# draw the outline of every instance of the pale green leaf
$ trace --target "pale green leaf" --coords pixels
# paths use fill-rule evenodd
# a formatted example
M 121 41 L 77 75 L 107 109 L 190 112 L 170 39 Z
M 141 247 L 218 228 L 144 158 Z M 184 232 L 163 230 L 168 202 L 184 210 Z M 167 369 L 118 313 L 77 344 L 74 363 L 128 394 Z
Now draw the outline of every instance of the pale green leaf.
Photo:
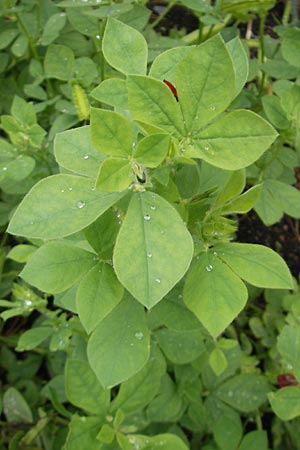
M 137 146 L 136 151 L 134 154 L 134 159 L 141 163 L 145 166 L 150 168 L 154 168 L 161 164 L 167 155 L 170 145 L 170 137 L 165 134 L 154 134 L 147 136 L 140 141 Z
M 44 63 L 45 73 L 47 77 L 51 78 L 55 78 L 61 80 L 66 81 L 72 78 L 74 67 L 75 59 L 74 54 L 72 49 L 64 45 L 50 44 L 48 48 L 45 56 Z
M 150 308 L 160 301 L 175 284 L 183 277 L 189 266 L 193 252 L 193 241 L 181 218 L 176 211 L 168 202 L 158 195 L 150 192 L 140 192 L 133 195 L 122 226 L 117 239 L 114 251 L 114 268 L 119 279 L 129 292 L 144 305 Z
M 173 434 L 158 434 L 157 436 L 149 438 L 149 444 L 148 442 L 144 448 L 143 446 L 143 450 L 188 450 L 188 448 L 184 442 L 177 436 Z
M 275 392 L 270 392 L 268 395 L 268 399 L 274 412 L 280 419 L 285 421 L 293 419 L 300 416 L 300 387 L 292 386 L 287 386 Z
M 144 308 L 131 297 L 127 295 L 120 304 L 114 308 L 111 313 L 104 318 L 95 328 L 88 343 L 87 353 L 90 364 L 101 384 L 106 388 L 114 386 L 127 380 L 138 372 L 147 362 L 150 352 L 149 335 Z
M 239 416 L 233 416 L 221 415 L 218 419 L 214 426 L 213 430 L 214 438 L 219 446 L 223 450 L 232 450 L 238 448 L 238 445 L 243 435 L 243 430 Z
M 212 336 L 217 336 L 228 326 L 245 306 L 247 299 L 247 289 L 243 283 L 225 264 L 221 262 L 217 256 L 213 256 L 209 253 L 200 255 L 199 259 L 192 266 L 188 274 L 184 288 L 183 295 L 183 299 L 188 308 L 195 314 Z
M 43 291 L 55 294 L 64 291 L 70 287 L 86 272 L 95 265 L 95 255 L 91 253 L 62 241 L 50 241 L 39 248 L 33 255 L 20 274 L 23 279 L 34 286 Z
M 230 266 L 235 273 L 249 283 L 259 287 L 271 288 L 292 289 L 293 285 L 291 275 L 287 266 L 283 259 L 276 252 L 269 248 L 258 244 L 228 243 L 215 245 L 215 250 L 220 258 Z
M 262 186 L 260 185 L 256 185 L 249 189 L 244 193 L 224 206 L 222 209 L 222 214 L 237 213 L 245 213 L 249 211 L 254 206 L 258 199 L 261 192 Z
M 39 327 L 35 327 L 22 333 L 18 341 L 18 344 L 16 348 L 17 351 L 27 351 L 32 349 L 38 346 L 44 341 L 51 335 L 53 331 L 52 327 L 46 326 L 41 326 Z
M 186 47 L 178 47 L 172 48 L 158 55 L 153 62 L 150 69 L 149 76 L 162 80 L 166 79 L 168 81 L 175 83 L 174 78 L 174 72 L 178 64 L 193 48 L 188 46 Z
M 108 192 L 120 192 L 126 189 L 133 181 L 133 174 L 130 163 L 127 158 L 107 158 L 101 165 L 96 182 L 96 187 L 99 191 Z
M 228 364 L 226 357 L 222 350 L 219 348 L 214 348 L 209 357 L 209 362 L 210 366 L 214 372 L 217 376 L 221 375 L 225 370 L 227 368 Z
M 89 95 L 97 100 L 97 101 L 105 103 L 109 105 L 123 109 L 128 109 L 128 101 L 127 88 L 126 81 L 121 79 L 114 78 L 110 78 L 103 81 L 100 85 L 93 89 Z
M 46 239 L 52 239 L 67 236 L 81 230 L 93 222 L 111 206 L 121 198 L 123 194 L 115 193 L 103 193 L 98 191 L 94 191 L 93 181 L 87 178 L 79 177 L 71 175 L 59 174 L 42 179 L 34 186 L 20 204 L 11 220 L 8 230 L 9 233 L 33 238 Z
M 33 422 L 33 418 L 31 410 L 28 404 L 24 398 L 18 390 L 13 387 L 9 387 L 5 392 L 3 396 L 3 411 L 6 417 L 8 423 L 16 423 L 25 424 L 23 423 L 29 424 Z
M 277 347 L 280 354 L 284 360 L 286 364 L 290 367 L 290 369 L 298 380 L 300 377 L 300 329 L 291 325 L 285 325 L 281 331 L 278 337 L 277 342 Z
M 249 67 L 248 57 L 243 45 L 240 39 L 237 37 L 226 43 L 226 46 L 229 51 L 233 64 L 235 75 L 235 95 L 239 94 L 246 82 L 248 77 Z
M 181 331 L 164 328 L 155 331 L 155 336 L 157 336 L 159 345 L 166 356 L 172 363 L 179 364 L 186 364 L 191 362 L 201 355 L 205 350 L 202 333 L 200 329 L 186 330 Z
M 107 23 L 103 39 L 102 49 L 105 59 L 111 66 L 127 75 L 128 74 L 145 74 L 146 72 L 148 50 L 146 41 L 142 34 L 133 28 L 109 16 Z
M 87 417 L 83 416 L 73 415 L 69 425 L 69 431 L 65 445 L 66 450 L 102 450 L 102 443 L 96 439 L 100 428 L 104 421 L 104 418 L 98 417 Z
M 267 432 L 263 430 L 256 430 L 246 434 L 246 435 L 243 439 L 239 448 L 239 450 L 268 450 L 268 443 Z

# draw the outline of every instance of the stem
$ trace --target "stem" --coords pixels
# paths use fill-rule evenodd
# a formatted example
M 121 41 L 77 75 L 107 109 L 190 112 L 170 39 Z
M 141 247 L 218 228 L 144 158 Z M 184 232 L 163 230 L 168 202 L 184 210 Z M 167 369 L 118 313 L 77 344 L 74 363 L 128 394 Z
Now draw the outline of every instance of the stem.
M 265 14 L 260 17 L 259 32 L 260 38 L 259 36 L 260 44 L 260 62 L 263 63 L 265 58 L 265 47 L 264 38 L 265 20 L 266 16 Z M 263 72 L 262 76 L 259 89 L 259 96 L 261 96 L 264 86 L 266 74 L 264 73 Z
M 298 0 L 292 0 L 292 23 L 297 26 L 298 26 L 299 22 L 299 17 L 298 4 Z
M 162 13 L 158 16 L 156 20 L 149 25 L 153 28 L 154 28 L 159 24 L 168 13 L 170 11 L 174 4 L 173 2 L 170 2 L 166 7 Z
M 40 61 L 40 57 L 38 53 L 34 42 L 23 21 L 18 13 L 16 13 L 16 17 L 19 23 L 21 29 L 23 33 L 24 33 L 28 40 L 31 51 L 36 60 Z
M 291 0 L 288 0 L 286 3 L 283 14 L 282 19 L 282 25 L 286 26 L 288 24 L 290 15 L 291 14 L 292 6 Z

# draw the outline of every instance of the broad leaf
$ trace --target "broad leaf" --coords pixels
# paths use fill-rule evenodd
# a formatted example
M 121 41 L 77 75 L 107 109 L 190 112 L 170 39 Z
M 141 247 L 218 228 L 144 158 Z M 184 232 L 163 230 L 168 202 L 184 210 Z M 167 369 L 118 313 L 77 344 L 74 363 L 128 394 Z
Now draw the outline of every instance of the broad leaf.
M 142 34 L 122 22 L 110 17 L 107 22 L 103 40 L 102 48 L 104 56 L 107 61 L 111 66 L 127 75 L 128 74 L 145 74 L 147 66 L 147 57 L 148 53 L 147 44 Z
M 156 331 L 155 335 L 158 339 L 159 346 L 170 361 L 176 364 L 186 364 L 193 361 L 205 351 L 203 340 L 203 336 L 199 328 L 197 329 L 186 331 L 188 330 L 181 331 L 163 328 Z
M 53 330 L 53 328 L 48 326 L 41 326 L 39 327 L 35 327 L 22 333 L 18 341 L 18 344 L 16 348 L 17 351 L 23 351 L 30 350 L 36 347 L 44 341 L 52 334 Z
M 128 77 L 127 81 L 128 89 L 128 100 L 130 112 L 135 120 L 147 123 L 176 136 L 181 136 L 185 135 L 183 120 L 178 103 L 170 90 L 163 82 L 144 76 L 135 76 L 133 75 Z
M 145 450 L 188 450 L 188 448 L 184 442 L 177 436 L 173 434 L 159 434 L 159 435 L 149 438 L 149 443 L 142 449 Z
M 88 357 L 90 364 L 101 384 L 106 388 L 114 386 L 125 381 L 138 372 L 146 364 L 149 357 L 150 348 L 149 341 L 149 332 L 147 326 L 144 308 L 128 295 L 117 307 L 98 324 L 92 334 L 88 344 Z
M 246 82 L 248 77 L 249 66 L 247 54 L 241 41 L 238 36 L 227 43 L 226 46 L 229 51 L 232 61 L 234 69 L 235 75 L 235 95 L 239 94 Z
M 81 281 L 77 291 L 76 300 L 77 309 L 80 320 L 87 333 L 90 333 L 116 306 L 122 298 L 124 289 L 117 279 L 114 272 L 113 268 L 109 265 L 103 262 L 98 264 L 87 273 Z
M 99 151 L 94 148 L 91 140 L 89 126 L 85 126 L 69 130 L 57 134 L 54 143 L 54 152 L 56 160 L 60 166 L 77 174 L 92 177 L 96 177 L 101 163 L 106 156 L 107 155 L 102 155 Z
M 144 138 L 138 143 L 136 151 L 134 154 L 134 159 L 147 167 L 151 168 L 155 168 L 164 160 L 167 155 L 169 149 L 170 143 L 170 137 L 165 134 L 152 134 Z
M 268 394 L 268 399 L 274 412 L 280 419 L 285 421 L 293 419 L 300 416 L 300 387 L 293 386 L 289 386 L 281 389 L 276 392 L 272 392 Z
M 219 34 L 190 51 L 187 55 L 178 65 L 175 72 L 175 85 L 178 93 L 179 103 L 185 122 L 185 131 L 193 135 L 198 134 L 200 129 L 227 108 L 233 99 L 236 91 L 235 82 L 235 74 L 231 58 L 228 49 Z
M 118 78 L 110 78 L 105 80 L 98 86 L 94 89 L 92 91 L 89 95 L 97 100 L 97 101 L 102 102 L 115 107 L 123 109 L 128 109 L 128 101 L 127 88 L 126 81 Z
M 239 448 L 239 450 L 268 450 L 268 439 L 266 431 L 262 430 L 257 430 L 247 433 L 246 435 L 243 439 Z
M 100 384 L 91 368 L 90 367 L 87 361 L 81 360 L 71 359 L 67 361 L 65 368 L 65 386 L 67 399 L 74 405 L 92 414 L 98 415 L 105 414 L 109 404 L 110 396 L 109 391 L 105 391 Z
M 243 435 L 243 429 L 241 423 L 240 417 L 221 415 L 215 424 L 213 431 L 214 437 L 217 443 L 222 450 L 230 450 L 238 448 L 238 445 Z
M 113 111 L 99 109 L 97 108 L 91 108 L 91 123 L 90 128 L 93 145 L 100 151 L 109 155 L 123 157 L 128 157 L 132 152 L 132 146 L 133 136 L 130 122 L 123 116 Z
M 51 44 L 47 49 L 44 61 L 44 65 L 46 76 L 50 78 L 55 78 L 61 80 L 67 81 L 72 78 L 73 73 L 74 69 L 74 65 L 75 61 L 74 54 L 71 48 L 63 45 Z
M 188 149 L 185 156 L 200 158 L 214 166 L 229 170 L 236 170 L 248 166 L 257 160 L 272 143 L 277 135 L 272 126 L 259 116 L 251 111 L 241 110 L 236 110 L 222 116 L 203 130 L 198 132 L 193 141 L 192 145 Z
M 220 258 L 229 265 L 235 273 L 249 283 L 259 287 L 271 288 L 292 289 L 293 284 L 290 272 L 285 262 L 276 252 L 269 248 L 258 244 L 228 243 L 215 245 L 215 250 Z
M 123 194 L 115 193 L 105 193 L 94 191 L 93 181 L 87 178 L 79 177 L 71 175 L 59 174 L 42 179 L 34 186 L 23 200 L 17 209 L 12 219 L 8 228 L 9 233 L 32 238 L 47 239 L 52 239 L 67 236 L 76 232 L 86 227 L 94 221 L 111 206 L 121 198 Z
M 104 418 L 94 417 L 89 417 L 74 415 L 71 420 L 69 427 L 69 431 L 65 445 L 65 450 L 102 450 L 102 443 L 96 439 L 100 428 L 104 421 Z
M 95 255 L 80 248 L 61 241 L 51 241 L 40 247 L 33 255 L 20 274 L 24 280 L 41 290 L 53 294 L 61 292 L 69 288 L 86 272 L 95 265 Z
M 184 288 L 183 295 L 183 299 L 189 309 L 195 314 L 212 336 L 216 336 L 222 332 L 234 319 L 245 306 L 247 299 L 247 289 L 241 280 L 225 264 L 221 262 L 217 256 L 213 256 L 209 253 L 200 255 L 200 257 L 193 265 L 188 274 Z
M 120 192 L 126 189 L 133 181 L 133 175 L 130 163 L 127 158 L 107 158 L 102 164 L 100 168 L 96 183 L 96 187 L 99 191 L 110 192 Z
M 126 216 L 118 236 L 114 252 L 114 268 L 119 279 L 129 292 L 145 306 L 150 308 L 160 301 L 175 284 L 183 277 L 189 266 L 193 252 L 193 241 L 181 218 L 176 211 L 168 202 L 158 195 L 150 192 L 134 193 L 129 205 Z
M 172 48 L 158 55 L 153 62 L 150 69 L 149 76 L 162 80 L 166 79 L 167 80 L 175 83 L 174 78 L 174 72 L 178 64 L 192 49 L 192 47 L 186 46 L 178 47 Z

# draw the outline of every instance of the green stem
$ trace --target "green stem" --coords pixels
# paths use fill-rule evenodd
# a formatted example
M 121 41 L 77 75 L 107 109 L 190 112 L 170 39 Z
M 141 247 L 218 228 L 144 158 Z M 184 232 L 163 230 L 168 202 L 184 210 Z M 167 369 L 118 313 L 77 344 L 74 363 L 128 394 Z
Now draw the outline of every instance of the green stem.
M 150 24 L 151 27 L 154 28 L 159 24 L 168 13 L 170 11 L 174 4 L 173 2 L 170 2 L 163 12 L 159 15 L 155 21 Z
M 299 15 L 298 4 L 298 0 L 292 0 L 292 23 L 297 26 L 299 25 Z
M 266 15 L 265 14 L 260 17 L 259 32 L 260 38 L 259 36 L 260 44 L 260 62 L 263 63 L 265 58 L 265 46 L 264 37 L 265 25 L 265 21 Z M 259 89 L 259 97 L 262 94 L 265 82 L 265 73 L 263 73 L 262 76 Z
M 40 61 L 40 57 L 38 53 L 34 42 L 23 21 L 18 13 L 16 13 L 16 17 L 19 23 L 21 29 L 24 34 L 27 38 L 29 43 L 29 46 L 33 55 L 36 60 Z
M 291 14 L 292 6 L 291 0 L 288 0 L 286 3 L 283 14 L 282 19 L 282 23 L 285 27 L 288 24 L 290 15 Z

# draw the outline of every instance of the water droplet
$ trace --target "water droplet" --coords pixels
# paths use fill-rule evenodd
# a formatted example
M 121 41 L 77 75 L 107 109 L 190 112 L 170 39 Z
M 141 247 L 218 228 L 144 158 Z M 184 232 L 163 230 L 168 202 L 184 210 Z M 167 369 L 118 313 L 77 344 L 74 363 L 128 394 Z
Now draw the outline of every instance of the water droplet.
M 137 332 L 136 331 L 135 336 L 138 340 L 142 340 L 144 336 L 145 335 L 141 332 Z
M 133 347 L 134 345 L 134 343 L 130 343 L 130 346 Z
M 74 189 L 71 187 L 69 187 L 68 190 L 71 191 Z
M 60 16 L 63 17 L 67 14 L 64 13 L 60 13 Z
M 209 108 L 213 111 L 215 111 L 216 107 L 213 105 Z
M 157 278 L 155 279 L 156 283 L 159 283 L 157 284 L 161 283 L 161 279 L 160 278 Z
M 151 252 L 148 252 L 147 255 L 148 258 L 152 258 L 152 256 L 153 256 Z
M 95 187 L 92 187 L 91 190 L 92 191 L 94 192 L 95 191 Z
M 79 202 L 78 200 L 77 206 L 80 210 L 81 209 L 85 207 L 85 202 L 80 200 Z
M 7 171 L 7 167 L 6 166 L 2 168 L 3 171 Z
M 180 293 L 178 296 L 178 299 L 182 299 L 183 297 L 182 293 L 181 295 Z
M 197 115 L 196 114 L 195 119 L 198 119 L 200 117 Z
M 67 111 L 66 107 L 65 109 L 64 107 L 62 110 L 63 113 L 66 113 Z
M 106 418 L 107 422 L 112 422 L 113 420 L 113 416 L 111 415 L 107 415 Z
M 209 146 L 207 145 L 206 144 L 204 148 L 206 151 L 209 150 Z
M 231 391 L 228 391 L 228 396 L 231 397 L 233 396 L 233 391 L 229 390 Z
M 213 270 L 213 266 L 210 264 L 206 266 L 206 270 L 209 272 L 211 272 Z
M 94 37 L 96 37 L 96 39 L 100 40 L 101 36 L 98 34 Z
M 32 306 L 32 301 L 30 300 L 26 300 L 25 299 L 24 304 L 26 307 Z
M 89 159 L 89 155 L 85 154 L 83 157 L 84 161 L 85 160 Z
M 155 205 L 151 205 L 150 208 L 150 209 L 154 211 L 155 209 L 156 211 L 156 206 Z
M 33 225 L 34 222 L 32 221 L 31 220 L 30 225 Z
M 213 253 L 214 256 L 217 256 L 217 252 L 215 250 Z
M 144 220 L 149 221 L 151 218 L 149 214 L 145 214 L 144 216 Z
M 64 193 L 65 192 L 64 189 L 61 189 L 61 192 Z

